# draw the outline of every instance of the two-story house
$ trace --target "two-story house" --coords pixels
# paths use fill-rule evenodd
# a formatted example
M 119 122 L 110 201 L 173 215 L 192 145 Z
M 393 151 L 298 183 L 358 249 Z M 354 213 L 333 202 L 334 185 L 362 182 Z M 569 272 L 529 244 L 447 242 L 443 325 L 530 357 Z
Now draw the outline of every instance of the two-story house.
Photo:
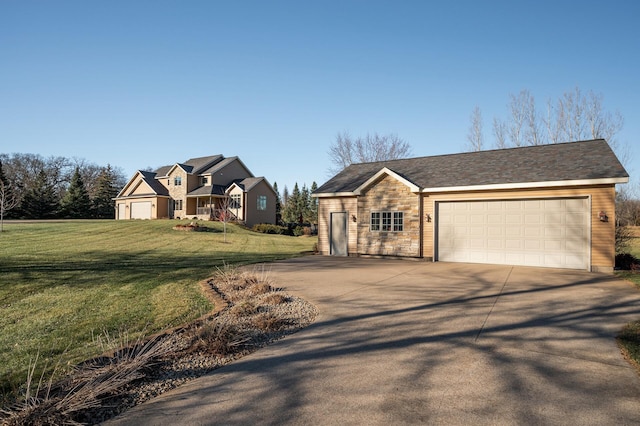
M 225 214 L 238 221 L 250 226 L 260 223 L 276 223 L 276 195 L 274 189 L 264 177 L 255 177 L 238 157 L 225 158 L 222 154 L 206 157 L 194 158 L 182 163 L 162 167 L 154 172 L 138 170 L 115 198 L 117 219 L 194 218 L 208 220 L 220 219 Z

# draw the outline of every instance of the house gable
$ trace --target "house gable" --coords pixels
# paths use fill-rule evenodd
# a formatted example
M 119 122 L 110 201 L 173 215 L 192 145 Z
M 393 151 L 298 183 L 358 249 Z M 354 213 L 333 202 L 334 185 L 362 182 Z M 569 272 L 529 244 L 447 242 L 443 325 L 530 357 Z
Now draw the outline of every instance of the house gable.
M 385 255 L 415 257 L 420 257 L 420 195 L 416 187 L 407 184 L 391 174 L 382 173 L 375 183 L 370 184 L 367 189 L 361 191 L 357 199 L 357 241 L 359 254 L 374 255 Z M 372 213 L 379 214 L 383 212 L 390 215 L 393 221 L 394 215 L 400 213 L 402 217 L 402 231 L 396 232 L 389 232 L 382 230 L 372 230 L 371 223 Z
M 391 177 L 407 187 L 410 191 L 416 193 L 420 192 L 420 188 L 412 182 L 390 169 L 384 166 L 383 168 L 366 181 L 353 191 L 355 195 L 359 195 L 368 188 L 373 185 L 384 176 L 388 176 Z

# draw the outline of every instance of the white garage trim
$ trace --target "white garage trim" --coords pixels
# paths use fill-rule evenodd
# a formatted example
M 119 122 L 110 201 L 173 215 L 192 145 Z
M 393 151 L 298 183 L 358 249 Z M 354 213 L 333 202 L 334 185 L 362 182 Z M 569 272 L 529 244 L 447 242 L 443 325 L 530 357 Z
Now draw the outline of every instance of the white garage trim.
M 130 205 L 130 219 L 151 219 L 151 211 L 152 203 L 149 201 L 145 201 L 143 202 L 132 202 Z
M 444 261 L 501 264 L 579 269 L 590 270 L 591 222 L 590 216 L 591 204 L 589 197 L 570 198 L 559 198 L 441 201 L 436 201 L 436 260 Z

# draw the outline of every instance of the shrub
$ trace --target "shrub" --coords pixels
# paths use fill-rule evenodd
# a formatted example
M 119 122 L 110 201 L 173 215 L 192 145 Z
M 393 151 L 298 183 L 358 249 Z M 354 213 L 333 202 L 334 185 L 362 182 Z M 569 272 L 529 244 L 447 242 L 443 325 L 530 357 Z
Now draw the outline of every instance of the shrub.
M 285 296 L 281 294 L 277 293 L 271 293 L 261 299 L 261 303 L 262 302 L 269 305 L 278 305 L 286 303 L 290 300 Z
M 288 325 L 288 321 L 273 314 L 269 312 L 264 312 L 255 317 L 253 323 L 258 329 L 265 331 L 277 331 L 283 328 Z
M 304 235 L 304 228 L 301 226 L 296 226 L 293 230 L 293 235 L 296 236 L 300 236 Z
M 628 253 L 622 253 L 616 255 L 615 260 L 615 267 L 619 269 L 626 270 L 636 270 L 640 269 L 640 260 L 636 258 L 632 255 Z
M 261 233 L 270 234 L 288 235 L 289 231 L 287 227 L 280 226 L 271 224 L 257 224 L 252 227 L 252 231 Z
M 215 355 L 227 355 L 239 352 L 249 340 L 249 337 L 243 332 L 233 326 L 212 321 L 204 324 L 196 330 L 192 339 L 191 351 L 201 351 Z

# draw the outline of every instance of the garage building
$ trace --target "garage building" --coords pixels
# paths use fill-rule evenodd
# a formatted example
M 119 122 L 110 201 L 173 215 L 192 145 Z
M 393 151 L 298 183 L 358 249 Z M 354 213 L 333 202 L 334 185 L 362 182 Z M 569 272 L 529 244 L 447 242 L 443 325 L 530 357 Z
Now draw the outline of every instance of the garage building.
M 318 198 L 319 251 L 326 255 L 356 255 L 412 257 L 436 261 L 466 262 L 566 268 L 608 272 L 613 270 L 615 254 L 615 185 L 628 182 L 629 176 L 605 140 L 595 140 L 356 164 L 350 165 L 316 190 L 313 196 Z

